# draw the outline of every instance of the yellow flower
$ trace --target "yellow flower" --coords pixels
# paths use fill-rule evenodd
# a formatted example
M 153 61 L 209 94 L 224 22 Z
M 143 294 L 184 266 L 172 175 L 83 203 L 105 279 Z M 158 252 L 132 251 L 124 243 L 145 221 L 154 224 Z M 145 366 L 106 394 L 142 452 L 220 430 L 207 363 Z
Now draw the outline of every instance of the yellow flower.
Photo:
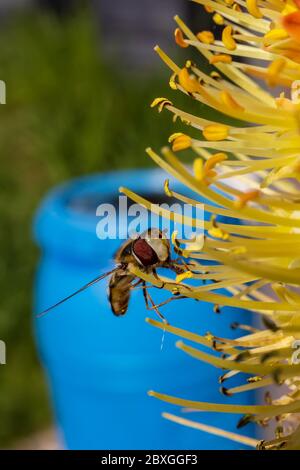
M 223 25 L 222 42 L 206 31 L 196 35 L 177 15 L 176 43 L 182 47 L 194 47 L 206 61 L 215 66 L 213 74 L 190 62 L 184 67 L 177 65 L 158 45 L 155 49 L 171 72 L 171 87 L 217 112 L 216 116 L 223 116 L 222 120 L 211 118 L 212 114 L 195 115 L 177 107 L 166 98 L 160 98 L 152 104 L 161 111 L 166 110 L 182 121 L 183 131 L 170 137 L 172 148 L 164 147 L 161 155 L 147 148 L 148 155 L 166 171 L 209 202 L 205 207 L 212 216 L 210 221 L 204 221 L 205 235 L 204 245 L 191 244 L 190 249 L 185 249 L 186 242 L 172 238 L 175 251 L 186 260 L 187 271 L 177 277 L 176 294 L 215 304 L 217 311 L 224 306 L 243 308 L 261 315 L 264 327 L 255 329 L 247 324 L 238 326 L 248 334 L 232 340 L 213 335 L 203 336 L 151 320 L 151 324 L 183 339 L 176 346 L 190 356 L 227 371 L 219 380 L 229 384 L 221 390 L 224 397 L 276 384 L 284 384 L 283 388 L 278 389 L 279 397 L 260 404 L 249 405 L 215 404 L 173 397 L 155 392 L 150 395 L 167 402 L 198 410 L 240 413 L 246 415 L 238 423 L 239 428 L 251 421 L 266 426 L 272 419 L 280 425 L 271 441 L 259 443 L 255 440 L 221 430 L 173 415 L 165 417 L 189 426 L 215 433 L 261 449 L 300 449 L 300 364 L 295 355 L 295 341 L 300 339 L 300 170 L 300 104 L 291 96 L 292 84 L 300 78 L 300 0 L 271 0 L 265 3 L 257 0 L 240 0 L 237 5 L 231 0 L 193 0 L 212 14 L 216 22 Z M 186 149 L 194 154 L 193 171 L 189 170 L 174 153 Z M 165 185 L 166 194 L 193 205 L 199 204 L 198 198 L 192 199 L 171 190 L 167 181 Z M 150 210 L 159 210 L 148 201 L 125 189 L 127 195 Z M 251 375 L 238 386 L 230 387 L 230 377 L 241 372 Z M 153 284 L 159 286 L 157 277 L 134 268 L 136 275 Z M 222 356 L 202 352 L 196 345 L 203 345 L 219 352 Z M 200 227 L 200 221 L 185 217 L 184 224 Z M 167 290 L 174 293 L 174 282 L 171 278 L 163 284 Z M 269 89 L 278 85 L 285 87 L 285 92 L 274 93 Z M 161 215 L 176 219 L 176 215 L 164 210 Z M 195 342 L 195 347 L 185 344 L 184 339 Z M 259 86 L 257 78 L 264 80 L 267 86 Z M 188 128 L 193 128 L 193 137 L 189 136 Z M 187 284 L 189 279 L 193 277 L 193 286 Z M 215 281 L 207 284 L 201 282 L 208 279 Z M 240 219 L 240 223 L 233 223 L 231 219 Z M 225 287 L 230 295 L 221 293 Z M 221 223 L 218 216 L 226 217 Z M 215 261 L 207 264 L 206 259 Z

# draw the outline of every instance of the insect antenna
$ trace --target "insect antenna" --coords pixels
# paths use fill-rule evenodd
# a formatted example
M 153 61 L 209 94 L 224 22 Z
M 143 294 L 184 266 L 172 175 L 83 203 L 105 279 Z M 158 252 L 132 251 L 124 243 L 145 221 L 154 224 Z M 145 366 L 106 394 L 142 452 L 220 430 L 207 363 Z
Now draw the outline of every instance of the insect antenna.
M 59 306 L 73 297 L 82 292 L 93 285 L 97 283 L 108 276 L 116 271 L 121 267 L 117 266 L 116 268 L 97 277 L 74 292 L 68 296 L 61 300 L 56 303 L 40 313 L 36 315 L 37 319 L 45 315 L 51 311 L 52 310 Z

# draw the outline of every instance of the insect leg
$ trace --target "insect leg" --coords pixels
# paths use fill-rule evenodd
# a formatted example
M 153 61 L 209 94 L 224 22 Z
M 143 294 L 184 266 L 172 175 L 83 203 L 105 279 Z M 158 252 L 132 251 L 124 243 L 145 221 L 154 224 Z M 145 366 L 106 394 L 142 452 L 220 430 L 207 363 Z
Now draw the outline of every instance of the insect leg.
M 152 271 L 155 278 L 161 282 L 161 285 L 159 286 L 154 286 L 159 289 L 163 289 L 167 283 L 169 285 L 174 285 L 177 289 L 178 287 L 178 283 L 174 282 L 165 282 L 160 279 L 155 269 L 152 270 Z M 183 287 L 188 290 L 190 291 L 192 290 L 190 286 L 185 285 L 181 287 Z
M 145 281 L 142 282 L 142 286 L 143 294 L 147 310 L 149 310 L 150 309 L 148 299 L 148 295 L 149 295 L 146 285 Z
M 143 283 L 143 280 L 142 279 L 138 279 L 138 281 L 136 281 L 136 283 L 131 284 L 131 289 L 134 289 L 142 283 Z
M 155 308 L 159 308 L 166 305 L 171 302 L 171 301 L 176 300 L 187 298 L 186 296 L 182 295 L 178 296 L 173 296 L 164 301 L 160 303 L 155 305 L 156 306 L 149 307 L 149 310 L 153 310 Z
M 159 288 L 163 288 L 165 284 L 165 282 L 160 279 L 155 268 L 153 268 L 152 272 L 155 278 L 156 279 L 161 282 L 161 286 L 157 287 Z
M 143 293 L 147 310 L 154 310 L 162 321 L 164 322 L 162 323 L 168 324 L 168 322 L 158 309 L 153 300 L 147 289 L 145 281 L 143 281 Z M 151 308 L 149 305 L 149 300 L 152 306 Z

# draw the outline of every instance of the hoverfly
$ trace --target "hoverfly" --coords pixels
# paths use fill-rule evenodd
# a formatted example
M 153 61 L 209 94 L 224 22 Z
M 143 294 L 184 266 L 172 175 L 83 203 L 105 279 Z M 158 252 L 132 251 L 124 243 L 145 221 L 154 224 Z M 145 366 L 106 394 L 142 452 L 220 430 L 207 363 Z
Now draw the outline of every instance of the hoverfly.
M 165 236 L 163 232 L 158 229 L 151 228 L 143 232 L 137 239 L 130 239 L 123 243 L 115 255 L 114 259 L 116 264 L 114 269 L 99 276 L 71 294 L 37 315 L 39 317 L 44 315 L 81 292 L 105 278 L 111 275 L 108 286 L 108 298 L 113 314 L 117 316 L 122 316 L 126 314 L 129 303 L 131 290 L 141 284 L 146 305 L 149 310 L 154 310 L 165 323 L 166 320 L 157 308 L 173 300 L 185 297 L 174 294 L 174 296 L 158 305 L 155 304 L 148 291 L 145 281 L 135 276 L 130 270 L 130 266 L 136 266 L 147 273 L 153 273 L 159 280 L 156 270 L 158 268 L 169 268 L 177 274 L 184 272 L 184 266 L 171 259 L 171 250 L 169 241 Z M 164 284 L 162 281 L 162 288 Z

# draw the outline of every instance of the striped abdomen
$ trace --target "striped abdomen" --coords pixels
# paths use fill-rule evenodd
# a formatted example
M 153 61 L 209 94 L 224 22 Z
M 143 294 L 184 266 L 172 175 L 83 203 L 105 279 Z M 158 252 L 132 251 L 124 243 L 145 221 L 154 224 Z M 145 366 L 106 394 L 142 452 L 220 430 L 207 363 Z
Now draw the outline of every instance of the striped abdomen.
M 128 308 L 129 301 L 130 297 L 130 291 L 131 283 L 135 277 L 134 275 L 125 273 L 123 270 L 118 270 L 112 274 L 109 284 L 109 299 L 113 313 L 117 316 L 120 316 L 125 314 Z

